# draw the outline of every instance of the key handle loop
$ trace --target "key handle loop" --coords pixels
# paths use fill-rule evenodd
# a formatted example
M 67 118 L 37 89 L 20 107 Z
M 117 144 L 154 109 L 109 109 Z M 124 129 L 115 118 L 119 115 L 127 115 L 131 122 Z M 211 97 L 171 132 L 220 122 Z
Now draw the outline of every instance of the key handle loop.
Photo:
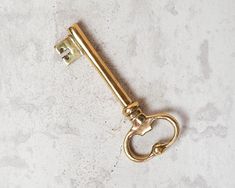
M 174 117 L 166 113 L 158 113 L 153 115 L 147 116 L 143 113 L 139 107 L 139 106 L 138 102 L 133 102 L 125 108 L 124 107 L 123 113 L 132 121 L 133 125 L 129 132 L 127 134 L 124 140 L 124 150 L 128 158 L 135 162 L 142 162 L 147 160 L 157 155 L 161 154 L 175 142 L 179 134 L 179 127 L 178 123 Z M 132 140 L 134 136 L 138 135 L 143 136 L 148 132 L 151 131 L 154 125 L 153 122 L 159 120 L 161 120 L 160 119 L 168 121 L 173 127 L 174 131 L 173 132 L 173 136 L 167 141 L 163 143 L 158 142 L 153 145 L 151 150 L 150 153 L 146 154 L 142 154 L 137 152 L 134 148 L 132 144 Z

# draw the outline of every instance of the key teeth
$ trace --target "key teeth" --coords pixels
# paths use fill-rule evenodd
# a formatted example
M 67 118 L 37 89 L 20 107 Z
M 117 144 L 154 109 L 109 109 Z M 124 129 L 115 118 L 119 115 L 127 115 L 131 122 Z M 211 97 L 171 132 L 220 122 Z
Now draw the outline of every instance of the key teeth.
M 78 59 L 79 59 L 81 55 L 82 55 L 80 49 L 79 51 L 79 47 L 76 44 L 72 36 L 70 35 L 63 40 L 57 44 L 56 43 L 55 48 L 57 52 L 61 57 L 66 64 L 68 65 L 72 63 Z

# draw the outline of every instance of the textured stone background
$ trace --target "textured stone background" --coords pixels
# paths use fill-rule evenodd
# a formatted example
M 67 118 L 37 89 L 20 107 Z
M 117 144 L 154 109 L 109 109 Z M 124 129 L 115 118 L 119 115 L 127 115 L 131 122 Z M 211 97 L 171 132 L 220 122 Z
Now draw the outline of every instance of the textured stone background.
M 234 94 L 235 65 L 235 1 L 231 0 L 198 1 L 190 0 L 158 0 L 152 1 L 130 0 L 115 1 L 59 0 L 52 1 L 42 0 L 0 0 L 0 21 L 1 25 L 0 36 L 0 154 L 0 188 L 20 188 L 109 187 L 223 187 L 230 188 L 235 187 L 235 124 Z M 54 44 L 66 35 L 66 28 L 78 20 L 90 35 L 100 53 L 104 56 L 113 71 L 118 74 L 132 96 L 141 101 L 148 113 L 163 110 L 171 112 L 180 120 L 182 132 L 179 141 L 162 156 L 142 164 L 132 163 L 125 155 L 122 149 L 122 142 L 131 124 L 121 115 L 121 107 L 92 66 L 83 58 L 69 67 L 64 65 L 53 49 Z M 134 140 L 139 149 L 148 151 L 161 130 L 168 133 L 171 129 L 161 126 L 145 137 Z

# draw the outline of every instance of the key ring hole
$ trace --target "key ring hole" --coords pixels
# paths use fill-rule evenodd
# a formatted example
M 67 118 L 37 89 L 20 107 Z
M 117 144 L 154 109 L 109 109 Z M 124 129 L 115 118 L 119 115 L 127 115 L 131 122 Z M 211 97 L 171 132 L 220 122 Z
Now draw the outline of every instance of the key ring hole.
M 124 150 L 127 156 L 132 160 L 136 162 L 142 162 L 151 158 L 156 155 L 160 155 L 161 154 L 169 147 L 175 142 L 179 134 L 179 127 L 178 123 L 174 117 L 168 114 L 164 113 L 158 113 L 160 114 L 155 114 L 151 116 L 146 116 L 146 120 L 139 126 L 134 123 L 133 127 L 131 129 L 126 136 L 124 140 Z M 143 136 L 152 129 L 155 124 L 151 124 L 155 122 L 153 121 L 158 121 L 159 119 L 162 120 L 166 120 L 170 126 L 171 125 L 173 127 L 174 131 L 171 137 L 166 140 L 168 141 L 164 142 L 157 142 L 153 145 L 151 150 L 146 154 L 141 153 L 134 148 L 133 143 L 133 138 L 138 135 L 142 135 Z
M 153 121 L 151 125 L 152 125 L 152 130 L 148 132 L 143 136 L 138 135 L 134 136 L 133 135 L 132 143 L 132 147 L 137 151 L 140 153 L 144 154 L 148 154 L 155 143 L 165 143 L 171 138 L 174 133 L 174 128 L 170 125 L 168 121 L 164 119 L 157 119 Z

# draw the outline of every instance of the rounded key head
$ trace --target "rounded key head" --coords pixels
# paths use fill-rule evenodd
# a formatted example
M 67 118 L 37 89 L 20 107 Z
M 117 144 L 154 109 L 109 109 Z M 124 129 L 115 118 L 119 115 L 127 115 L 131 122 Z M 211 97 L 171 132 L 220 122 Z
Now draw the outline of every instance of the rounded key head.
M 157 155 L 161 154 L 175 142 L 179 134 L 179 127 L 178 123 L 174 117 L 166 113 L 160 113 L 149 116 L 147 116 L 143 113 L 142 113 L 132 121 L 133 125 L 131 129 L 126 136 L 124 142 L 124 150 L 127 156 L 133 161 L 138 162 L 142 162 L 151 158 Z M 142 154 L 137 152 L 134 148 L 132 144 L 132 140 L 135 135 L 139 135 L 142 136 L 144 135 L 151 130 L 152 130 L 153 126 L 155 125 L 154 122 L 161 119 L 168 121 L 171 126 L 173 126 L 174 132 L 172 137 L 167 141 L 163 143 L 156 143 L 152 146 L 152 150 L 147 154 Z

